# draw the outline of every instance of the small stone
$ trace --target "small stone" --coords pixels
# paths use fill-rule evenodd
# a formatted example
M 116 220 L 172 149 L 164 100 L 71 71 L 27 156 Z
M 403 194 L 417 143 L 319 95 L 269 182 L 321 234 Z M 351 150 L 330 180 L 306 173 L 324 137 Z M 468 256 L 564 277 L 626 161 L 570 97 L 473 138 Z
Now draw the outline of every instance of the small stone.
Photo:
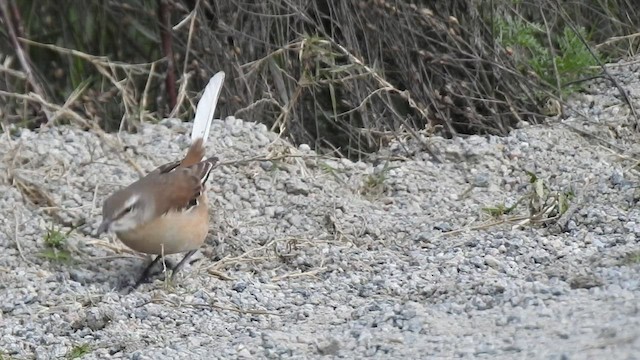
M 232 286 L 232 290 L 237 291 L 235 292 L 242 293 L 247 287 L 247 283 L 243 281 L 239 281 L 233 284 L 235 285 Z
M 264 211 L 264 215 L 271 218 L 275 217 L 276 209 L 275 207 L 271 206 L 267 207 L 265 207 L 263 211 Z
M 69 272 L 69 276 L 71 280 L 75 281 L 81 284 L 85 284 L 90 283 L 93 277 L 92 273 L 89 272 L 81 269 L 72 268 L 67 272 Z
M 494 257 L 490 255 L 485 255 L 484 260 L 486 265 L 492 268 L 496 269 L 500 269 L 502 266 L 501 262 Z
M 613 185 L 619 186 L 627 184 L 626 183 L 624 176 L 624 172 L 620 169 L 615 168 L 613 171 L 610 178 Z
M 182 125 L 182 121 L 180 119 L 176 118 L 165 118 L 158 123 L 170 129 L 179 127 Z
M 133 315 L 138 319 L 143 320 L 147 319 L 149 315 L 147 310 L 144 308 L 138 308 L 134 310 Z
M 337 339 L 333 338 L 327 341 L 323 341 L 317 344 L 317 349 L 319 354 L 322 355 L 337 355 L 340 349 L 340 343 Z
M 595 276 L 583 275 L 578 275 L 569 280 L 569 284 L 572 289 L 589 289 L 595 287 L 601 286 L 603 284 L 601 280 Z
M 94 331 L 100 330 L 104 328 L 110 320 L 110 317 L 102 313 L 99 309 L 95 308 L 91 308 L 87 310 L 86 309 L 84 319 L 80 320 L 71 325 L 73 329 L 82 329 L 86 327 Z
M 475 174 L 473 181 L 473 185 L 477 187 L 488 187 L 490 180 L 489 182 L 490 177 L 489 174 L 485 173 L 481 173 L 476 175 Z
M 262 346 L 266 349 L 271 349 L 275 348 L 275 344 L 272 338 L 268 334 L 263 332 L 261 335 L 262 342 Z
M 478 256 L 474 256 L 469 259 L 469 263 L 470 263 L 475 266 L 482 269 L 483 268 L 485 267 L 485 263 L 483 259 Z
M 298 148 L 301 152 L 310 152 L 311 150 L 310 146 L 307 144 L 300 144 Z
M 253 358 L 251 352 L 242 344 L 238 346 L 236 350 L 239 358 Z
M 270 171 L 273 167 L 273 163 L 270 161 L 261 161 L 260 163 L 260 167 L 265 171 Z
M 285 188 L 287 192 L 288 193 L 292 195 L 305 195 L 305 196 L 309 194 L 309 189 L 308 185 L 307 185 L 300 180 L 296 179 L 291 179 L 285 183 Z
M 232 127 L 234 126 L 236 122 L 236 118 L 233 116 L 227 116 L 225 119 L 225 125 L 228 127 Z
M 299 215 L 292 215 L 288 217 L 287 220 L 292 226 L 296 228 L 300 228 L 302 225 L 302 217 Z

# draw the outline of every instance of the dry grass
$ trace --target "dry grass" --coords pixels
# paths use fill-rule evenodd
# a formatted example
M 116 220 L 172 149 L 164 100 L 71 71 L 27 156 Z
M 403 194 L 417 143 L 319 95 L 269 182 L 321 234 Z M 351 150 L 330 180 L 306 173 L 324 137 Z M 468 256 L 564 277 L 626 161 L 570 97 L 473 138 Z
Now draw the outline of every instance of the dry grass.
M 60 2 L 9 1 L 3 13 L 7 43 L 0 42 L 1 60 L 0 96 L 5 101 L 0 107 L 3 122 L 31 127 L 70 122 L 83 128 L 132 131 L 139 122 L 153 121 L 168 115 L 189 120 L 193 110 L 193 94 L 203 88 L 211 74 L 223 69 L 228 75 L 220 102 L 220 112 L 262 122 L 296 143 L 307 143 L 317 150 L 358 159 L 400 137 L 412 137 L 437 158 L 437 152 L 425 139 L 433 133 L 448 135 L 475 133 L 506 134 L 518 121 L 536 122 L 549 99 L 562 95 L 563 77 L 554 61 L 549 84 L 527 67 L 527 52 L 517 47 L 505 48 L 495 32 L 496 19 L 538 24 L 545 30 L 539 39 L 552 55 L 558 51 L 553 35 L 568 26 L 574 29 L 587 26 L 595 49 L 617 56 L 636 54 L 638 46 L 637 24 L 628 20 L 640 18 L 632 1 L 561 3 L 549 0 L 490 2 L 459 0 L 450 2 L 422 1 L 417 3 L 379 0 L 342 1 L 272 0 L 256 3 L 233 1 L 214 2 L 189 0 L 161 2 L 166 5 L 157 9 L 155 3 L 132 1 L 127 3 L 90 1 L 80 4 L 69 0 Z M 540 12 L 541 8 L 554 9 L 550 15 Z
M 504 204 L 493 205 L 482 209 L 484 213 L 490 215 L 492 219 L 476 224 L 470 224 L 464 227 L 443 233 L 442 236 L 450 236 L 469 231 L 481 230 L 503 225 L 511 225 L 511 230 L 515 230 L 526 226 L 539 225 L 556 227 L 560 231 L 565 231 L 568 221 L 583 204 L 585 190 L 590 188 L 592 179 L 586 178 L 580 189 L 565 189 L 561 191 L 553 189 L 549 179 L 538 178 L 535 173 L 528 173 L 529 179 L 528 191 L 513 204 L 508 207 Z

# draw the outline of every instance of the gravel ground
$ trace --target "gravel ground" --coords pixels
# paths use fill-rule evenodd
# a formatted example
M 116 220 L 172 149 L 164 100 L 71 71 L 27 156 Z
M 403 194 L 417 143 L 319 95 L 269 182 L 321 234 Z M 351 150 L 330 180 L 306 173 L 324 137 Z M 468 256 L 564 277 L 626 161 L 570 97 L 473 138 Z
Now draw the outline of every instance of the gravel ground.
M 171 118 L 142 128 L 138 134 L 104 135 L 62 126 L 34 132 L 22 129 L 0 139 L 0 230 L 0 359 L 102 358 L 156 359 L 161 358 L 394 358 L 581 359 L 590 358 L 635 359 L 640 355 L 640 250 L 637 239 L 640 232 L 636 164 L 640 150 L 632 116 L 615 88 L 605 81 L 592 83 L 585 93 L 575 96 L 564 120 L 550 118 L 548 124 L 522 127 L 506 138 L 473 136 L 463 139 L 429 139 L 445 161 L 437 164 L 411 140 L 392 144 L 365 163 L 316 156 L 307 146 L 293 147 L 258 124 L 231 118 L 214 122 L 207 152 L 224 162 L 210 177 L 211 229 L 207 243 L 172 283 L 159 278 L 126 295 L 117 290 L 132 281 L 148 260 L 113 239 L 92 237 L 99 223 L 101 202 L 111 192 L 160 164 L 180 157 L 187 150 L 190 125 Z M 534 193 L 526 171 L 534 172 L 548 187 L 540 194 L 574 194 L 567 216 L 543 224 L 530 214 L 527 199 L 507 215 L 492 217 L 482 208 L 512 205 Z M 639 68 L 626 66 L 610 69 L 640 110 Z

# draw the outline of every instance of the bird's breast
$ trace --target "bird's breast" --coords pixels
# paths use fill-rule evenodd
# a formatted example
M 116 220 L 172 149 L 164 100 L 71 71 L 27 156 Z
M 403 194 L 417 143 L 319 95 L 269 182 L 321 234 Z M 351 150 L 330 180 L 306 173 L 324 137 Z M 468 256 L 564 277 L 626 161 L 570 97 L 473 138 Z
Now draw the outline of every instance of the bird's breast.
M 171 211 L 131 230 L 116 233 L 119 239 L 127 246 L 133 250 L 149 254 L 166 255 L 198 249 L 203 244 L 209 229 L 209 221 L 206 197 L 200 199 L 197 206 L 191 208 L 187 211 Z

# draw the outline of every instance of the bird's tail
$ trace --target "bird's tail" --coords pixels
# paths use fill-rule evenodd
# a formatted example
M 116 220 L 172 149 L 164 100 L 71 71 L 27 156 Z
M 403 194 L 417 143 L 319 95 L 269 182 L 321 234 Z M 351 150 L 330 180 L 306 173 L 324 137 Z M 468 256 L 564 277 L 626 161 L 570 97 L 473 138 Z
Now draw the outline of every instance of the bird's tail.
M 225 73 L 221 71 L 217 73 L 211 78 L 202 95 L 197 105 L 192 131 L 191 138 L 193 142 L 200 138 L 204 145 L 208 138 L 212 121 L 225 77 Z

